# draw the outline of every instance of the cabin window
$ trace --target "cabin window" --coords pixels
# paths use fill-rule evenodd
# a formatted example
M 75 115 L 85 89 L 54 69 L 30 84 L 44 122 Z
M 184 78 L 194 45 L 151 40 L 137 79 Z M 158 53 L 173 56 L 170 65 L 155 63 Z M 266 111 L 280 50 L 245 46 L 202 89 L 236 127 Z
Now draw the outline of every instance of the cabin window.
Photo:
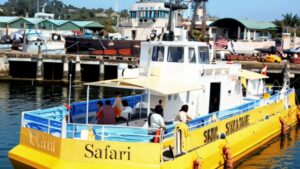
M 210 62 L 209 54 L 209 50 L 208 47 L 200 47 L 198 48 L 199 52 L 199 63 L 204 64 L 209 64 Z
M 184 48 L 182 47 L 169 47 L 168 54 L 168 62 L 172 62 L 183 63 L 184 59 Z
M 164 58 L 164 47 L 160 46 L 154 46 L 153 49 L 152 57 L 152 61 L 163 62 Z
M 189 63 L 196 63 L 196 56 L 195 49 L 193 48 L 189 48 Z

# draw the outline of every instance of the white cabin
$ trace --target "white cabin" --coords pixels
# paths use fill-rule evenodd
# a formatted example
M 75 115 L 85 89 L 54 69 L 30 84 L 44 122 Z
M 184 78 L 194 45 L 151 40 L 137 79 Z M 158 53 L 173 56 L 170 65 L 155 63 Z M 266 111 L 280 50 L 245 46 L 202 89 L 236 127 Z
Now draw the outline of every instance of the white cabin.
M 175 117 L 182 105 L 187 104 L 189 105 L 189 112 L 191 116 L 196 117 L 210 113 L 227 109 L 240 105 L 243 101 L 242 87 L 239 75 L 241 71 L 241 65 L 237 65 L 221 63 L 215 64 L 212 63 L 212 55 L 211 51 L 206 43 L 182 41 L 175 41 L 171 42 L 165 41 L 159 41 L 155 42 L 144 42 L 141 47 L 140 70 L 140 76 L 155 76 L 162 80 L 160 86 L 165 88 L 180 84 L 179 86 L 185 87 L 184 92 L 182 92 L 165 96 L 155 92 L 151 92 L 151 99 L 150 108 L 155 107 L 159 100 L 162 99 L 164 107 L 164 117 L 165 121 L 173 121 Z M 189 86 L 199 86 L 199 89 L 188 89 Z M 162 83 L 162 81 L 167 81 L 167 85 Z

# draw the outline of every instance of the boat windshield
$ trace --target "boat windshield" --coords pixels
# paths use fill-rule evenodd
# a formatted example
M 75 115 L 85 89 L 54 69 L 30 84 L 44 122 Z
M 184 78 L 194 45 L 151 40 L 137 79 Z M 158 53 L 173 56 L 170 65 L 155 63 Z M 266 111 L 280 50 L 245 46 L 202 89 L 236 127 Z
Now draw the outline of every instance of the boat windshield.
M 169 47 L 168 52 L 168 62 L 172 62 L 183 63 L 184 61 L 184 48 L 182 47 Z
M 199 58 L 198 60 L 200 64 L 209 64 L 210 62 L 209 51 L 208 47 L 200 47 L 198 48 L 199 54 Z
M 154 46 L 153 48 L 152 57 L 152 61 L 163 62 L 164 58 L 164 47 L 160 46 Z

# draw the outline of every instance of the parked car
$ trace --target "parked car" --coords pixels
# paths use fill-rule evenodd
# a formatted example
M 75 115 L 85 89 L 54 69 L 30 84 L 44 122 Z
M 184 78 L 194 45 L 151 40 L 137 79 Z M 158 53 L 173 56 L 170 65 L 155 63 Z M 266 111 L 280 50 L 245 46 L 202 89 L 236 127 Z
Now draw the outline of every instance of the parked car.
M 274 63 L 281 63 L 282 61 L 281 57 L 277 55 L 271 54 L 269 54 L 267 55 L 262 58 L 262 61 Z

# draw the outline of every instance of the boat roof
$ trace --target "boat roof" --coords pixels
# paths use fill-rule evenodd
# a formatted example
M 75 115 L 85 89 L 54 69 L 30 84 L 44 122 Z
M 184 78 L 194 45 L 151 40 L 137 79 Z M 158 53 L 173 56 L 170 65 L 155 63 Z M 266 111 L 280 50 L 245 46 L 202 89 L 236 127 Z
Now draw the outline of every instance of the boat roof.
M 101 81 L 89 83 L 86 83 L 83 85 L 94 86 L 110 87 L 117 88 L 138 89 L 143 90 L 147 89 L 150 90 L 159 95 L 168 95 L 180 93 L 188 91 L 200 90 L 203 89 L 203 85 L 197 85 L 189 84 L 185 82 L 179 80 L 166 78 L 161 78 L 157 76 L 152 76 L 148 77 L 142 77 L 126 79 L 116 79 L 105 81 Z
M 183 46 L 181 47 L 188 46 L 208 46 L 206 47 L 210 46 L 208 44 L 204 42 L 188 41 L 152 41 L 150 42 L 151 46 Z M 141 42 L 144 43 L 150 43 L 148 42 Z
M 240 77 L 245 78 L 251 80 L 264 79 L 269 78 L 268 76 L 257 73 L 243 69 L 241 71 Z

